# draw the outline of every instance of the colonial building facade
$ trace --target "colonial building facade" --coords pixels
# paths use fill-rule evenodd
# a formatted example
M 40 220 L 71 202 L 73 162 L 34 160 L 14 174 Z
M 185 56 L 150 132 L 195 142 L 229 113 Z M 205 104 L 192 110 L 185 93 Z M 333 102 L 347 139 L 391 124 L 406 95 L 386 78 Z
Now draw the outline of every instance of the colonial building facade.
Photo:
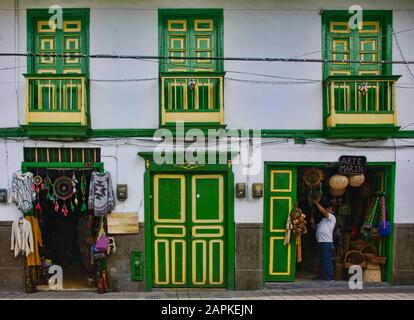
M 0 289 L 24 289 L 24 258 L 14 258 L 10 250 L 11 224 L 23 215 L 11 200 L 13 173 L 20 171 L 46 176 L 50 173 L 72 176 L 91 169 L 111 172 L 114 190 L 126 185 L 128 195 L 125 200 L 119 193 L 113 215 L 132 212 L 138 214 L 139 232 L 115 234 L 117 252 L 107 258 L 112 290 L 146 290 L 183 287 L 242 289 L 261 288 L 274 282 L 290 282 L 305 279 L 314 269 L 313 237 L 310 232 L 285 244 L 286 218 L 297 204 L 310 216 L 303 177 L 307 169 L 319 169 L 326 176 L 320 181 L 326 201 L 341 201 L 350 205 L 352 213 L 344 221 L 344 229 L 360 228 L 374 195 L 382 194 L 386 197 L 385 219 L 391 223 L 391 235 L 377 241 L 364 239 L 388 260 L 381 268 L 381 281 L 401 284 L 414 282 L 414 217 L 413 213 L 414 137 L 414 66 L 400 62 L 414 60 L 414 5 L 410 0 L 380 1 L 361 1 L 362 20 L 352 20 L 357 11 L 348 11 L 355 1 L 206 1 L 121 1 L 17 1 L 5 0 L 0 3 L 0 53 L 7 54 L 0 57 L 0 188 L 8 192 L 5 201 L 0 204 Z M 325 190 L 330 177 L 338 172 L 338 161 L 342 155 L 366 157 L 365 178 L 370 183 L 371 201 L 357 188 L 349 188 L 346 195 L 335 197 Z M 274 60 L 263 58 L 294 58 Z

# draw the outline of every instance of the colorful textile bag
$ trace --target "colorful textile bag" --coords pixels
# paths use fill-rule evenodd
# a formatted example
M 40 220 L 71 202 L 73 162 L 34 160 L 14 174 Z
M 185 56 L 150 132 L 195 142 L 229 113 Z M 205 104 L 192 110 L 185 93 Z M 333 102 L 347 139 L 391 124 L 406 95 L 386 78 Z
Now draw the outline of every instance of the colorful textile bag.
M 103 223 L 103 215 L 101 218 L 100 226 L 100 230 L 99 230 L 97 239 L 95 245 L 95 251 L 98 252 L 107 252 L 109 247 L 109 239 L 105 233 Z

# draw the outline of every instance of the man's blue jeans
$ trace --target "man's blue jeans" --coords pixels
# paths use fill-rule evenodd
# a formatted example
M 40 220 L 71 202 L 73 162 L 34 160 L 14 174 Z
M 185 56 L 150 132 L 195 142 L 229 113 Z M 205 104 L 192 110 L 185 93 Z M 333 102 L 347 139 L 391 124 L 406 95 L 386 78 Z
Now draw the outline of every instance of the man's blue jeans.
M 333 280 L 333 263 L 332 258 L 334 246 L 332 242 L 318 242 L 317 245 L 317 253 L 319 261 L 319 277 L 325 280 Z

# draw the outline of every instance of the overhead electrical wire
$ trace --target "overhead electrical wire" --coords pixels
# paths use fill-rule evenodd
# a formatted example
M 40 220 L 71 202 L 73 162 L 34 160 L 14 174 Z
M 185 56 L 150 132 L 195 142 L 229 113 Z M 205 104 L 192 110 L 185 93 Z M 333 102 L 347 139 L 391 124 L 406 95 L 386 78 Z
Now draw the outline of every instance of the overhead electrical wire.
M 287 57 L 213 57 L 184 56 L 179 58 L 182 60 L 202 60 L 225 61 L 261 62 L 272 62 L 295 63 L 339 63 L 360 64 L 364 61 L 358 60 L 354 60 L 344 59 L 340 60 L 328 59 L 310 59 Z M 25 53 L 9 53 L 1 52 L 0 57 L 9 57 L 13 56 L 28 57 L 73 58 L 107 59 L 119 59 L 140 60 L 144 59 L 159 60 L 164 60 L 177 59 L 173 56 L 153 55 L 124 55 L 120 54 L 116 55 L 112 54 L 84 54 L 66 53 L 62 54 L 56 53 L 35 53 L 31 52 Z M 370 61 L 370 64 L 414 64 L 414 61 L 384 60 L 379 60 L 375 61 Z

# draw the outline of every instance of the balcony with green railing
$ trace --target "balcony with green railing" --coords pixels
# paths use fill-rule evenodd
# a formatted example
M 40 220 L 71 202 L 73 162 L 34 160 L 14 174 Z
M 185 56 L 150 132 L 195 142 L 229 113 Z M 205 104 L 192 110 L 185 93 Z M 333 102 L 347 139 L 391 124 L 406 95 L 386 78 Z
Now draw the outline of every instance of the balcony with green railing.
M 387 128 L 393 130 L 398 129 L 397 124 L 396 93 L 396 83 L 400 76 L 359 75 L 361 76 L 330 76 L 325 79 L 323 83 L 324 89 L 324 124 L 326 129 L 363 128 Z
M 224 124 L 223 94 L 224 86 L 224 74 L 211 72 L 207 73 L 186 74 L 180 73 L 170 73 L 160 73 L 160 99 L 161 117 L 160 122 L 162 126 L 172 125 L 177 122 L 181 121 L 187 124 L 196 124 L 201 126 L 220 125 Z
M 74 74 L 26 74 L 26 108 L 25 127 L 29 135 L 35 135 L 46 136 L 50 135 L 57 136 L 85 136 L 86 132 L 89 128 L 89 122 L 87 80 L 86 76 Z

